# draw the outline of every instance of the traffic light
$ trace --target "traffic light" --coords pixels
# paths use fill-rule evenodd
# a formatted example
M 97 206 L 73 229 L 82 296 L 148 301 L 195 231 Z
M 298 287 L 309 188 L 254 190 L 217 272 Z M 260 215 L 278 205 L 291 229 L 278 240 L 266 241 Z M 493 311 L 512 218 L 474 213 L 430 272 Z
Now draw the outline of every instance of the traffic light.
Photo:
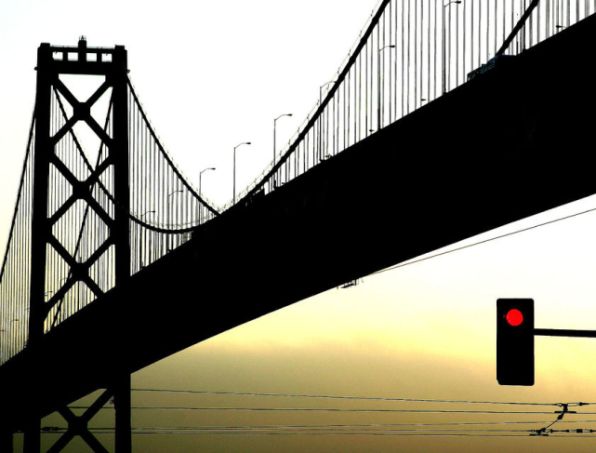
M 497 380 L 500 385 L 519 385 L 530 386 L 534 384 L 534 299 L 497 299 Z

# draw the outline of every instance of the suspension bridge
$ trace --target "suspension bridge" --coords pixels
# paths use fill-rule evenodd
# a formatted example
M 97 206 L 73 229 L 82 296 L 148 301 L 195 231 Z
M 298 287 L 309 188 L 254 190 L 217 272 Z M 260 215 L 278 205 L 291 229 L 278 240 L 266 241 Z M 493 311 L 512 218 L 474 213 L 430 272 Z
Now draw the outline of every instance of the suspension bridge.
M 40 419 L 58 411 L 70 425 L 49 451 L 60 451 L 76 436 L 81 436 L 94 451 L 108 451 L 87 428 L 87 423 L 112 397 L 115 405 L 115 451 L 131 451 L 130 374 L 173 353 L 247 321 L 365 275 L 507 223 L 596 193 L 590 154 L 592 122 L 589 112 L 596 99 L 590 55 L 596 35 L 596 2 L 563 0 L 439 1 L 382 0 L 351 53 L 291 143 L 233 203 L 220 209 L 203 198 L 186 180 L 160 142 L 128 75 L 126 48 L 91 48 L 84 39 L 72 48 L 41 43 L 38 50 L 36 100 L 17 199 L 0 276 L 0 451 L 11 451 L 13 432 L 24 431 L 25 452 L 40 451 Z M 95 75 L 98 86 L 88 99 L 78 99 L 69 85 L 71 75 Z M 74 415 L 68 404 L 99 389 L 106 389 L 82 416 Z M 93 148 L 81 137 L 93 134 L 97 147 Z

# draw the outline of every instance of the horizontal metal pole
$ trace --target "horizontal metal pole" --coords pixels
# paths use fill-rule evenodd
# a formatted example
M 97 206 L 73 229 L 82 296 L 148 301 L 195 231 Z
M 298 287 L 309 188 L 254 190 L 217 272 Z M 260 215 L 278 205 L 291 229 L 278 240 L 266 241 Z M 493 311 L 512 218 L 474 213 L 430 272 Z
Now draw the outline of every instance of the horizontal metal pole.
M 596 330 L 580 330 L 558 329 L 538 329 L 534 329 L 534 335 L 547 336 L 570 337 L 587 337 L 596 338 Z

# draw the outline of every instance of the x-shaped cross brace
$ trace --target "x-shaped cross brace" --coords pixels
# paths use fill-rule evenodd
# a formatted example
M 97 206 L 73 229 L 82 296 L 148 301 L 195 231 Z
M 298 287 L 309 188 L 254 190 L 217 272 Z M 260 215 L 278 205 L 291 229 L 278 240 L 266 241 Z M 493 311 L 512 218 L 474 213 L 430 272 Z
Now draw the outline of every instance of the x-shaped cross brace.
M 80 436 L 94 452 L 107 453 L 109 452 L 88 429 L 88 423 L 110 399 L 114 394 L 109 390 L 105 390 L 91 406 L 80 416 L 75 415 L 67 406 L 58 411 L 68 423 L 68 429 L 56 442 L 48 451 L 48 453 L 53 453 L 62 451 L 75 436 Z

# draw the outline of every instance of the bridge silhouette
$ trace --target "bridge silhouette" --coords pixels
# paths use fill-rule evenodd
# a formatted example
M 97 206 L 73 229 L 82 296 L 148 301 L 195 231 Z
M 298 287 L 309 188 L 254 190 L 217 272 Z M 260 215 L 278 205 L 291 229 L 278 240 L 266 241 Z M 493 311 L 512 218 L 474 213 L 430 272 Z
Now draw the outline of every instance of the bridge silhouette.
M 108 451 L 87 429 L 87 423 L 112 397 L 115 405 L 115 451 L 130 452 L 130 374 L 156 361 L 221 332 L 318 293 L 471 236 L 595 193 L 589 150 L 592 121 L 587 112 L 596 99 L 589 53 L 596 33 L 595 2 L 516 0 L 490 3 L 383 0 L 350 55 L 293 141 L 233 204 L 219 210 L 188 183 L 161 144 L 129 79 L 125 47 L 93 48 L 82 38 L 74 48 L 42 44 L 38 50 L 36 105 L 0 281 L 0 451 L 12 451 L 13 432 L 23 431 L 26 452 L 40 451 L 40 418 L 59 411 L 70 427 L 48 451 L 60 451 L 76 436 L 81 436 L 94 451 Z M 69 85 L 72 75 L 95 75 L 98 85 L 88 98 L 79 99 Z M 74 414 L 68 404 L 99 389 L 106 389 L 81 417 Z

